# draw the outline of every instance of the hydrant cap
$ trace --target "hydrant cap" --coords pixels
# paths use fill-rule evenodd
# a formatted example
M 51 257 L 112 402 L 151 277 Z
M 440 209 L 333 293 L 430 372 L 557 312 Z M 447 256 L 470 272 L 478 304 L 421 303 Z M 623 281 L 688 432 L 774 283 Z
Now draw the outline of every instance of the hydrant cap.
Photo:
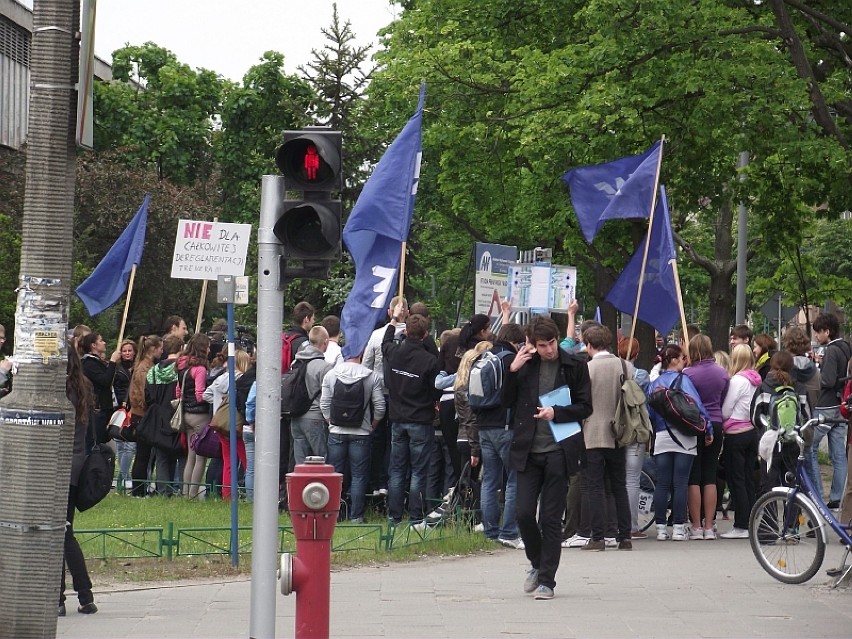
M 328 504 L 330 497 L 329 490 L 323 483 L 317 482 L 312 482 L 303 488 L 302 497 L 303 503 L 309 508 L 315 510 L 319 510 L 323 508 Z

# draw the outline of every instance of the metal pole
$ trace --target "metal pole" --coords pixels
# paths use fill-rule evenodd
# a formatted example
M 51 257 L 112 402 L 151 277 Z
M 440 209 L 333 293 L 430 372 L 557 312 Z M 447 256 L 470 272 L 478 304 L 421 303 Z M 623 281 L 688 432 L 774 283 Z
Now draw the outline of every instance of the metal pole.
M 280 393 L 281 361 L 279 347 L 283 318 L 283 296 L 279 288 L 279 278 L 281 267 L 280 245 L 273 232 L 286 193 L 284 177 L 267 175 L 262 178 L 261 202 L 258 235 L 258 323 L 257 389 L 255 476 L 255 496 L 253 518 L 253 541 L 249 636 L 253 639 L 274 639 L 277 589 L 278 509 L 278 484 L 280 432 Z
M 747 212 L 743 197 L 738 207 L 738 229 L 737 252 L 737 272 L 735 324 L 745 324 L 747 262 L 746 258 L 747 246 Z M 748 165 L 749 153 L 744 151 L 739 154 L 737 166 L 740 170 L 739 179 L 743 183 L 746 177 L 744 169 Z
M 238 471 L 238 466 L 236 420 L 235 355 L 234 316 L 234 303 L 227 303 L 228 336 L 229 408 L 230 478 L 223 478 L 223 482 L 229 480 L 231 488 L 231 530 L 230 541 L 232 566 L 236 567 L 239 563 L 238 510 L 238 487 L 237 483 Z

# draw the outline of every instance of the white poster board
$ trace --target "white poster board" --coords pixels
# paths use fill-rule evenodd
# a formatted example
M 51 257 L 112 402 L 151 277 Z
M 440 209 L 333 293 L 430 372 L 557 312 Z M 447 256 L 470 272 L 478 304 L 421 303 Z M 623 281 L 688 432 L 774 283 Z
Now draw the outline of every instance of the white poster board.
M 178 224 L 173 256 L 171 277 L 181 279 L 217 280 L 219 275 L 243 276 L 245 272 L 246 257 L 252 228 L 250 224 L 242 224 L 200 221 L 181 219 Z

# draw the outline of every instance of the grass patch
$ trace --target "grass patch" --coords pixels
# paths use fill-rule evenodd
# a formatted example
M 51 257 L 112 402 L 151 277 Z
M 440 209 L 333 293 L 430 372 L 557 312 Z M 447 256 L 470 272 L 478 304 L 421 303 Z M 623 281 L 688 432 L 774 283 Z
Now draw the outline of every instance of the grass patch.
M 251 574 L 252 504 L 240 503 L 238 510 L 239 534 L 240 559 L 238 567 L 231 567 L 230 551 L 231 503 L 215 499 L 198 501 L 181 498 L 151 497 L 140 499 L 113 493 L 96 507 L 75 517 L 75 529 L 90 569 L 97 583 L 118 582 L 157 582 L 167 580 L 220 578 Z M 437 555 L 466 555 L 496 546 L 480 533 L 473 533 L 469 522 L 460 521 L 419 532 L 403 524 L 390 532 L 384 515 L 372 511 L 364 525 L 337 524 L 333 540 L 332 566 L 338 568 L 383 564 Z M 283 534 L 282 551 L 293 552 L 296 544 L 291 531 Z M 171 559 L 166 558 L 169 540 L 179 541 L 179 553 Z M 284 512 L 279 517 L 279 526 L 290 526 L 290 517 Z M 84 533 L 85 530 L 104 530 L 103 534 Z M 389 534 L 393 534 L 392 548 L 387 550 Z

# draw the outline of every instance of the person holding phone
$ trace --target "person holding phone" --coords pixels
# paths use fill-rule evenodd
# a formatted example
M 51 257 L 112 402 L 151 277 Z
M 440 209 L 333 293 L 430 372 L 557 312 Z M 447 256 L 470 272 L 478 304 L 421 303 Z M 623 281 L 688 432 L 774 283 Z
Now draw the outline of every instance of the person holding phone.
M 536 599 L 545 600 L 554 598 L 555 576 L 561 556 L 562 521 L 569 476 L 576 473 L 585 461 L 585 447 L 581 433 L 556 442 L 549 423 L 581 422 L 592 413 L 591 385 L 587 363 L 583 358 L 568 353 L 559 346 L 560 333 L 554 320 L 537 315 L 526 328 L 526 342 L 512 361 L 503 384 L 502 401 L 504 408 L 512 408 L 512 424 L 513 438 L 509 465 L 517 472 L 516 509 L 517 518 L 527 557 L 531 564 L 524 583 L 524 592 L 533 593 Z M 539 397 L 567 385 L 571 400 L 571 405 L 541 407 Z

